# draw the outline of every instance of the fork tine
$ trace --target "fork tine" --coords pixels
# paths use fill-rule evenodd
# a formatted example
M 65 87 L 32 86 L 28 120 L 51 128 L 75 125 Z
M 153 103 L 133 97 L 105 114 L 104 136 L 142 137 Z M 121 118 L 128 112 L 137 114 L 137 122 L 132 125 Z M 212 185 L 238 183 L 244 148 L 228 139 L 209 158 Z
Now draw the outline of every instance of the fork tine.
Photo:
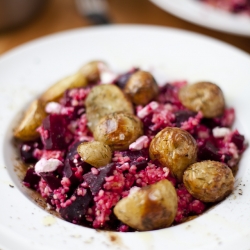
M 107 16 L 107 4 L 105 0 L 75 0 L 77 8 L 80 14 L 86 17 L 92 22 L 95 24 L 106 24 L 110 23 L 109 19 Z

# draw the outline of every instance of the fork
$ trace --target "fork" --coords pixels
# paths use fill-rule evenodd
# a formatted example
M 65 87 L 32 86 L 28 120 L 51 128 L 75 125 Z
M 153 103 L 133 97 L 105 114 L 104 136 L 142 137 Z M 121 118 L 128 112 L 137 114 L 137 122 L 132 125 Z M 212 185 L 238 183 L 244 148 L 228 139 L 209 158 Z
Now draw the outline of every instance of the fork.
M 109 24 L 110 22 L 107 11 L 107 4 L 106 0 L 75 0 L 76 6 L 78 10 L 79 13 L 83 16 L 87 18 L 94 24 Z

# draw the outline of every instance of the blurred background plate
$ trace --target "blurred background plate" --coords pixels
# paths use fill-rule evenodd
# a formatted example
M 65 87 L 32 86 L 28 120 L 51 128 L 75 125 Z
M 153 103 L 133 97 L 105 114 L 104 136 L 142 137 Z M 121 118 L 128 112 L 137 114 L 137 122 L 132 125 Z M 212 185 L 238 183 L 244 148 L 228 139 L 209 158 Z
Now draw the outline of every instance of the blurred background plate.
M 245 16 L 238 14 L 234 14 L 224 11 L 216 9 L 207 5 L 196 0 L 149 0 L 159 7 L 168 12 L 183 19 L 202 26 L 213 29 L 234 34 L 246 36 L 250 36 L 250 17 Z

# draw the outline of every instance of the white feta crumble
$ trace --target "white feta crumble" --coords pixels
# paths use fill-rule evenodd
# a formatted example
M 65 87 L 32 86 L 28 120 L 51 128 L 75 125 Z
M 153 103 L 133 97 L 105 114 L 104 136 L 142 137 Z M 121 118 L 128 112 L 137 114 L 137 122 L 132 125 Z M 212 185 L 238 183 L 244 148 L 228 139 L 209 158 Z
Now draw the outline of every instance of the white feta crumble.
M 228 128 L 224 127 L 215 127 L 212 131 L 213 135 L 215 138 L 219 138 L 224 137 L 230 133 L 232 131 Z
M 142 188 L 135 186 L 131 188 L 128 195 L 129 196 L 137 192 Z
M 48 160 L 44 158 L 41 158 L 35 165 L 35 172 L 39 175 L 41 174 L 39 173 L 46 172 L 51 172 L 55 171 L 58 167 L 63 165 L 63 164 L 60 160 L 56 159 L 48 159 Z
M 109 69 L 104 63 L 99 63 L 98 66 L 98 68 L 100 72 L 100 79 L 102 84 L 107 84 L 111 83 L 117 78 L 117 74 L 116 74 Z
M 143 118 L 145 117 L 155 110 L 159 107 L 159 104 L 157 102 L 153 101 L 151 102 L 139 111 L 138 110 L 137 116 L 142 119 Z
M 144 136 L 139 137 L 136 141 L 129 145 L 129 150 L 133 151 L 140 150 L 144 148 L 148 147 L 149 142 L 149 138 L 148 137 L 144 135 Z
M 46 113 L 52 114 L 50 113 L 58 114 L 60 113 L 62 108 L 61 104 L 60 104 L 56 102 L 49 102 L 48 104 L 47 102 L 45 109 Z

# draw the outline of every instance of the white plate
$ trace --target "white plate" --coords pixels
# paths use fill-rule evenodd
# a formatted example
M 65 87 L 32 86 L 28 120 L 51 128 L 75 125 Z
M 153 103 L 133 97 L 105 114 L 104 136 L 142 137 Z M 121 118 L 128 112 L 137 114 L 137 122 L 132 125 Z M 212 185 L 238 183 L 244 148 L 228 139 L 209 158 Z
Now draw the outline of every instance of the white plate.
M 94 59 L 99 59 L 107 61 L 111 67 L 122 70 L 126 70 L 134 66 L 150 67 L 159 70 L 166 80 L 177 79 L 185 79 L 191 82 L 201 80 L 210 80 L 220 85 L 225 94 L 228 105 L 235 107 L 237 116 L 236 126 L 249 140 L 250 136 L 249 124 L 250 120 L 249 104 L 250 78 L 250 56 L 233 47 L 207 37 L 179 30 L 150 26 L 122 26 L 118 25 L 74 30 L 57 34 L 30 42 L 7 53 L 0 58 L 0 103 L 1 107 L 0 116 L 0 198 L 1 202 L 0 211 L 0 249 L 3 250 L 70 249 L 78 250 L 83 249 L 155 249 L 187 250 L 214 249 L 239 249 L 244 250 L 250 248 L 250 229 L 249 225 L 250 217 L 250 170 L 249 165 L 250 157 L 248 149 L 240 163 L 240 170 L 237 175 L 237 186 L 233 194 L 214 208 L 194 220 L 175 227 L 151 232 L 131 233 L 119 233 L 98 231 L 75 225 L 54 217 L 36 205 L 28 195 L 22 186 L 13 168 L 13 160 L 15 156 L 11 143 L 12 129 L 19 113 L 39 94 L 56 81 L 76 71 L 83 64 Z M 242 188 L 243 196 L 238 194 Z
M 200 2 L 196 0 L 149 0 L 158 6 L 166 11 L 183 19 L 202 26 L 225 32 L 246 36 L 250 36 L 250 17 L 237 14 L 237 15 L 218 9 L 212 7 L 206 4 Z

